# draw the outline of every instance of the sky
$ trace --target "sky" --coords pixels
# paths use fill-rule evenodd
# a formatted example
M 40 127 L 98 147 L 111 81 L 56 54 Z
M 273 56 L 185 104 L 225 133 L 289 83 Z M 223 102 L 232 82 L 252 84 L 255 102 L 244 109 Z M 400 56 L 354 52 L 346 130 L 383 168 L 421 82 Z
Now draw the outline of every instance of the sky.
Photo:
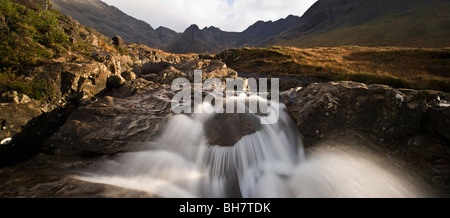
M 101 0 L 106 3 L 114 6 L 131 16 L 148 23 L 155 29 L 160 26 L 169 28 L 178 32 L 182 32 L 192 24 L 197 24 L 200 28 L 212 26 L 218 27 L 224 31 L 234 31 L 241 32 L 251 25 L 260 20 L 267 21 L 271 20 L 274 21 L 286 17 L 290 14 L 300 16 L 313 4 L 318 0 Z

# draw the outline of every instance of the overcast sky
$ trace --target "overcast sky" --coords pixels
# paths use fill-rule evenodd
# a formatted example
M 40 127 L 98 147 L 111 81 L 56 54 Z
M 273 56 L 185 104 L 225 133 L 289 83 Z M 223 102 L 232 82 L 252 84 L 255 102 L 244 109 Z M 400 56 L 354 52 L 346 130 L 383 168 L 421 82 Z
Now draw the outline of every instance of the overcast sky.
M 182 32 L 192 24 L 196 24 L 201 28 L 208 26 L 214 26 L 226 31 L 242 31 L 254 23 L 259 20 L 267 21 L 271 20 L 273 21 L 286 17 L 290 14 L 301 16 L 316 0 L 101 0 L 112 6 L 113 5 L 129 15 L 147 22 L 155 29 L 160 26 L 165 26 L 178 32 Z

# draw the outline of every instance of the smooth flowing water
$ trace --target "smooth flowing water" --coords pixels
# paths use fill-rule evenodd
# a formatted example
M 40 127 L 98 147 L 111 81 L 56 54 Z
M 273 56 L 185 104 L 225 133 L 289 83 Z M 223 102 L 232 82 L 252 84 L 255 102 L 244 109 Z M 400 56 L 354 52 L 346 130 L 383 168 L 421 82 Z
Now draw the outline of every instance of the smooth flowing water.
M 170 119 L 161 135 L 154 143 L 156 147 L 146 151 L 127 153 L 122 155 L 114 160 L 103 163 L 98 171 L 83 174 L 76 178 L 88 182 L 106 184 L 147 192 L 162 197 L 189 197 L 216 197 L 220 198 L 235 197 L 253 198 L 329 197 L 421 197 L 422 195 L 413 181 L 404 179 L 398 170 L 389 169 L 378 164 L 377 157 L 366 155 L 360 152 L 346 150 L 339 152 L 323 149 L 305 157 L 301 137 L 295 124 L 284 105 L 271 102 L 272 115 L 280 116 L 278 122 L 270 125 L 261 125 L 261 119 L 270 119 L 267 115 L 245 113 L 237 118 L 231 114 L 208 114 L 176 115 Z M 235 141 L 233 146 L 219 145 L 220 141 L 230 140 Z M 204 103 L 201 107 L 212 107 Z M 260 102 L 264 99 L 252 99 Z

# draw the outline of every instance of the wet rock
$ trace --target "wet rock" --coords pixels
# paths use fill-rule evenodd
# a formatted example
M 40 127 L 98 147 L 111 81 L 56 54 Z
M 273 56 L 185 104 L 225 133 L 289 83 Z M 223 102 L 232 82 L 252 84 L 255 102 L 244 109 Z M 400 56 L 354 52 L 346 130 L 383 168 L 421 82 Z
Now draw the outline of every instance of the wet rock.
M 116 98 L 109 96 L 101 98 L 96 102 L 92 104 L 80 107 L 73 112 L 62 127 L 49 139 L 44 144 L 43 150 L 50 154 L 71 155 L 76 155 L 85 154 L 89 155 L 114 154 L 118 152 L 128 151 L 134 144 L 148 141 L 156 132 L 171 113 L 171 106 L 170 101 L 163 99 L 160 95 L 165 90 L 159 89 L 145 88 L 137 91 L 138 93 L 130 97 L 122 98 Z
M 353 130 L 376 136 L 379 141 L 389 141 L 404 137 L 417 132 L 421 130 L 422 118 L 430 107 L 437 107 L 438 97 L 444 93 L 436 92 L 408 90 L 399 91 L 388 86 L 380 85 L 366 85 L 361 83 L 351 82 L 330 82 L 332 83 L 313 84 L 305 88 L 299 89 L 294 89 L 283 94 L 284 100 L 289 110 L 296 120 L 300 131 L 307 137 L 318 139 L 322 138 L 333 132 L 347 130 Z
M 256 132 L 259 128 L 259 120 L 253 120 L 246 114 L 228 114 L 216 114 L 212 119 L 208 120 L 205 124 L 205 132 L 207 139 L 208 145 L 215 145 L 229 147 L 233 146 L 240 140 L 245 136 L 250 135 Z
M 100 161 L 102 160 L 92 158 L 66 157 L 39 154 L 30 160 L 7 168 L 0 169 L 0 196 L 7 198 L 100 198 L 113 198 L 117 197 L 126 198 L 149 198 L 157 196 L 144 192 L 132 190 L 114 186 L 86 182 L 77 179 L 76 175 L 79 175 L 81 171 L 89 167 L 95 166 L 95 161 Z

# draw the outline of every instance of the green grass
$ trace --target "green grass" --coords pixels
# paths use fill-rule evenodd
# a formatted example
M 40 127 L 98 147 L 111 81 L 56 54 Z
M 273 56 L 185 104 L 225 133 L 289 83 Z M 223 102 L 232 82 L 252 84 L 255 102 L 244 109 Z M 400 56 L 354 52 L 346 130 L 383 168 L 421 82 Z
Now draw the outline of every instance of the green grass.
M 18 76 L 10 71 L 7 70 L 0 73 L 0 91 L 4 91 L 13 90 L 26 95 L 34 99 L 40 100 L 44 102 L 48 100 L 49 96 L 52 96 L 54 91 L 52 86 L 50 86 L 46 80 L 38 79 L 31 80 L 23 76 Z
M 26 95 L 34 99 L 45 101 L 53 92 L 47 82 L 48 81 L 37 79 L 27 79 L 18 73 L 20 69 L 26 66 L 30 66 L 57 56 L 68 51 L 72 46 L 67 35 L 64 33 L 64 29 L 59 25 L 64 16 L 55 10 L 48 10 L 32 9 L 4 0 L 0 0 L 0 91 L 6 91 L 13 90 Z
M 37 78 L 32 75 L 21 75 L 23 67 L 44 65 L 54 58 L 64 58 L 69 61 L 87 61 L 92 60 L 91 52 L 94 46 L 85 38 L 92 35 L 98 37 L 99 46 L 106 51 L 111 52 L 118 52 L 118 49 L 112 46 L 112 41 L 94 30 L 86 27 L 80 26 L 69 17 L 62 15 L 58 10 L 43 10 L 40 5 L 34 3 L 30 6 L 26 7 L 22 5 L 13 3 L 9 0 L 0 0 L 0 92 L 9 91 L 16 91 L 29 96 L 35 99 L 45 101 L 51 98 L 53 91 L 50 89 L 47 81 Z M 127 51 L 121 51 L 123 54 Z M 71 51 L 71 55 L 67 54 Z
M 40 60 L 51 58 L 67 51 L 71 45 L 68 36 L 64 33 L 64 29 L 60 27 L 59 23 L 63 16 L 57 10 L 33 10 L 17 4 L 12 3 L 9 1 L 2 0 L 0 3 L 0 66 L 3 68 L 9 68 L 18 69 L 24 66 L 36 64 Z

